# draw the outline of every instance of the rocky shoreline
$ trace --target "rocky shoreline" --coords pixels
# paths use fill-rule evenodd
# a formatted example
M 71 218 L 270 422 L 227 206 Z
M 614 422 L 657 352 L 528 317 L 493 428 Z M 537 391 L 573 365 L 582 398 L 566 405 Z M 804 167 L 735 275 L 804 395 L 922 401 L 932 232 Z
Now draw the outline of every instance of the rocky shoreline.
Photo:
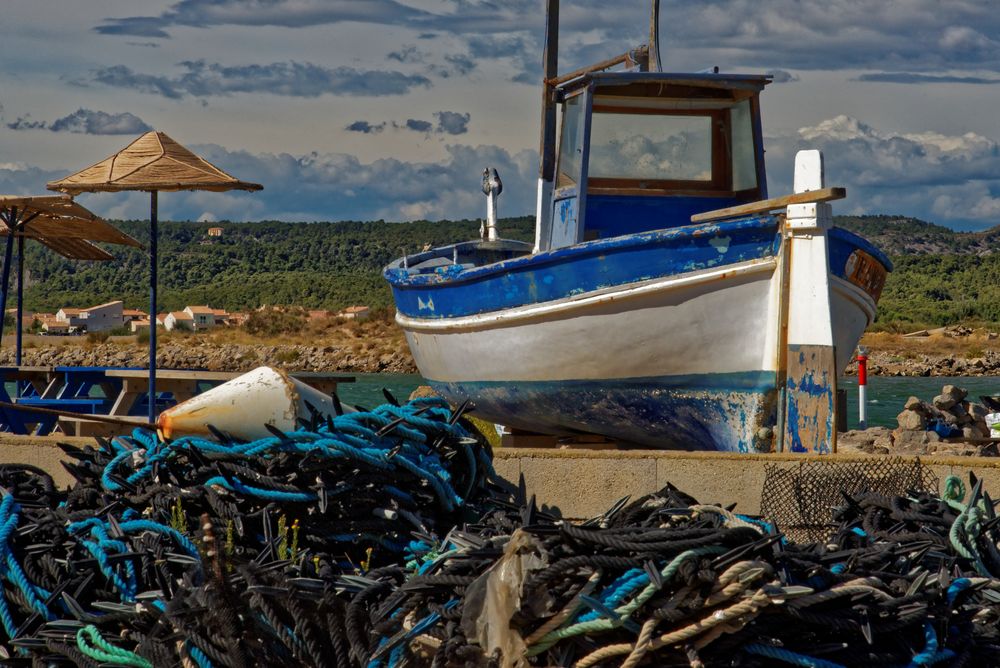
M 981 356 L 965 357 L 954 355 L 903 354 L 893 351 L 884 351 L 870 352 L 868 360 L 868 374 L 875 376 L 902 377 L 974 377 L 1000 375 L 1000 351 L 986 350 Z M 856 364 L 852 364 L 846 371 L 845 375 L 856 375 Z
M 384 347 L 374 351 L 356 351 L 344 346 L 218 344 L 207 342 L 192 341 L 184 344 L 169 342 L 159 346 L 157 357 L 160 368 L 195 369 L 242 372 L 263 365 L 276 367 L 291 371 L 316 371 L 354 373 L 417 373 L 416 368 L 408 350 L 386 351 Z M 148 367 L 148 350 L 146 345 L 109 343 L 89 346 L 81 345 L 49 346 L 24 350 L 22 364 L 32 366 L 109 366 Z M 11 365 L 15 362 L 13 351 L 5 348 L 0 354 L 0 365 Z

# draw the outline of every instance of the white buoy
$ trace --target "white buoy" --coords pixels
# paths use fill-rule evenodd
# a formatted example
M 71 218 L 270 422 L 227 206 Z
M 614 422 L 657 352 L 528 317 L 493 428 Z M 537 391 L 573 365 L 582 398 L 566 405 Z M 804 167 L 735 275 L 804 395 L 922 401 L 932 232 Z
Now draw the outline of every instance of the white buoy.
M 166 439 L 182 435 L 210 435 L 209 424 L 221 431 L 243 440 L 255 440 L 273 435 L 264 425 L 268 424 L 283 431 L 294 431 L 297 427 L 297 418 L 309 419 L 312 414 L 307 404 L 326 417 L 335 415 L 331 397 L 277 369 L 262 366 L 179 404 L 161 413 L 156 424 Z

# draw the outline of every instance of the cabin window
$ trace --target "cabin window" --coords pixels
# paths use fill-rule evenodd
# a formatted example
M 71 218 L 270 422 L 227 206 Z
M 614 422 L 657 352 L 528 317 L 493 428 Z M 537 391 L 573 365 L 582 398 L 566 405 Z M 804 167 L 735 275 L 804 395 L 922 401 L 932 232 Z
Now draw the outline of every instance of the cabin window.
M 582 148 L 580 127 L 583 121 L 583 94 L 565 100 L 561 130 L 558 172 L 555 187 L 560 188 L 576 186 L 576 180 L 580 172 L 581 164 Z
M 670 115 L 643 113 L 639 110 L 619 112 L 600 111 L 596 108 L 592 118 L 589 170 L 590 179 L 613 179 L 704 182 L 707 186 L 713 179 L 713 117 L 708 115 Z
M 739 102 L 731 108 L 730 113 L 732 168 L 732 190 L 737 191 L 755 189 L 757 185 L 756 160 L 751 109 L 749 99 Z

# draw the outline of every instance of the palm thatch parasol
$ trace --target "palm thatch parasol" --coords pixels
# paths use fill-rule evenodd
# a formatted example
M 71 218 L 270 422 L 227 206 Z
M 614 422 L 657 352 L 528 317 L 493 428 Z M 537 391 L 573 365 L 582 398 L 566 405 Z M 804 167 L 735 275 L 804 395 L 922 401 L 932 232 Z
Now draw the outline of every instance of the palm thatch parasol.
M 139 242 L 101 219 L 67 195 L 20 196 L 0 195 L 0 235 L 6 235 L 3 271 L 0 287 L 0 313 L 6 314 L 13 243 L 16 236 L 18 243 L 18 263 L 16 331 L 16 364 L 21 365 L 22 347 L 21 323 L 23 307 L 24 239 L 34 239 L 59 254 L 70 259 L 98 261 L 112 260 L 113 256 L 93 242 L 142 247 Z M 0 342 L 3 333 L 0 327 Z
M 156 329 L 153 319 L 157 311 L 157 196 L 159 191 L 202 190 L 216 191 L 241 190 L 255 191 L 263 189 L 261 185 L 238 180 L 187 149 L 162 132 L 151 131 L 141 136 L 120 151 L 97 163 L 65 178 L 46 184 L 49 189 L 72 194 L 95 192 L 150 191 L 150 315 L 151 321 L 149 347 L 149 423 L 155 420 Z

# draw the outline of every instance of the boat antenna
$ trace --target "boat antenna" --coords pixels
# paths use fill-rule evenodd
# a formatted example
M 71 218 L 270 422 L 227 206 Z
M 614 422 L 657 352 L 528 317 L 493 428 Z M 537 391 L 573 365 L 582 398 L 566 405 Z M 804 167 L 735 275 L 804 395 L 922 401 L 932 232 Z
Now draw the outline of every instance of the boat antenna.
M 555 90 L 554 81 L 558 76 L 558 42 L 559 20 L 559 0 L 547 0 L 546 25 L 543 64 L 543 90 L 540 153 L 540 179 L 544 182 L 550 182 L 554 180 L 555 160 L 556 110 L 554 95 Z
M 648 70 L 655 72 L 662 72 L 659 47 L 659 14 L 660 0 L 652 0 L 650 23 L 648 54 Z

